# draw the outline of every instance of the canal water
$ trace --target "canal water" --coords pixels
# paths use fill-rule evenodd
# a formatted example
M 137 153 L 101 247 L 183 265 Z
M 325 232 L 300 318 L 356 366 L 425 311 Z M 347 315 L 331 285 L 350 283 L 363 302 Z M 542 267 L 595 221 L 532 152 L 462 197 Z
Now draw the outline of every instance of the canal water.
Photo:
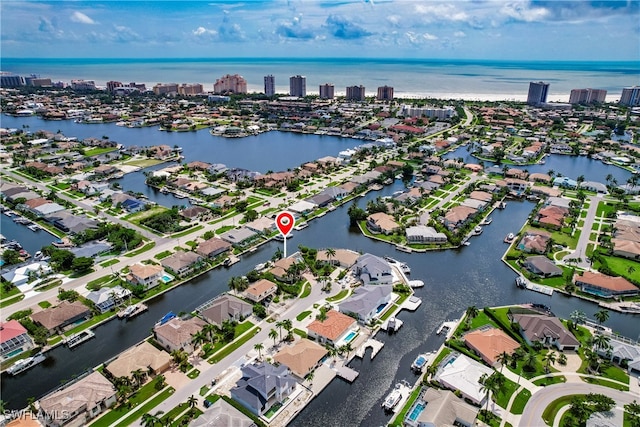
M 386 343 L 384 348 L 372 362 L 367 354 L 364 360 L 355 359 L 351 366 L 360 372 L 360 376 L 352 385 L 340 380 L 333 381 L 291 424 L 305 426 L 382 425 L 390 419 L 379 406 L 396 381 L 416 379 L 409 368 L 417 354 L 436 349 L 443 340 L 434 333 L 441 321 L 459 317 L 470 304 L 479 307 L 531 302 L 547 304 L 557 315 L 567 317 L 575 309 L 582 310 L 591 318 L 598 309 L 597 305 L 577 299 L 556 295 L 550 297 L 518 289 L 514 286 L 515 275 L 500 259 L 506 247 L 503 242 L 505 234 L 518 231 L 526 220 L 534 205 L 527 201 L 509 201 L 506 209 L 492 213 L 493 221 L 480 236 L 472 237 L 470 246 L 455 250 L 408 254 L 396 251 L 388 244 L 371 240 L 349 227 L 347 204 L 310 223 L 306 229 L 297 232 L 290 243 L 319 248 L 342 247 L 383 256 L 388 255 L 408 263 L 412 269 L 411 278 L 423 280 L 426 285 L 415 293 L 424 301 L 415 313 L 401 312 L 398 317 L 405 322 L 401 330 L 393 335 L 379 334 L 376 338 Z M 110 358 L 149 335 L 154 323 L 169 311 L 189 311 L 226 290 L 228 281 L 231 277 L 245 274 L 257 264 L 269 260 L 281 243 L 271 241 L 230 268 L 213 270 L 150 302 L 149 311 L 128 322 L 113 320 L 95 329 L 96 338 L 72 350 L 62 346 L 50 351 L 48 360 L 16 377 L 2 376 L 2 398 L 10 409 L 24 408 L 29 397 L 39 397 L 62 383 Z M 607 325 L 626 336 L 637 339 L 640 332 L 637 321 L 633 316 L 611 312 Z M 354 202 L 364 207 L 367 201 L 379 196 L 389 195 L 402 188 L 402 184 L 397 181 L 381 190 L 372 192 Z M 613 174 L 618 168 L 597 162 L 589 167 Z M 264 168 L 276 170 L 277 159 L 266 156 Z M 242 163 L 244 150 L 239 144 L 236 153 L 240 167 L 250 167 Z M 198 159 L 211 162 L 221 161 L 209 155 Z M 73 130 L 94 126 L 74 124 Z M 78 136 L 79 132 L 65 131 L 66 136 Z M 301 162 L 295 159 L 289 161 L 291 167 Z M 188 139 L 199 133 L 190 133 L 182 137 Z M 560 165 L 553 168 L 568 175 Z M 306 143 L 306 136 L 294 135 Z M 554 156 L 567 161 L 575 158 Z M 126 130 L 135 134 L 140 129 Z M 40 128 L 34 125 L 29 130 Z

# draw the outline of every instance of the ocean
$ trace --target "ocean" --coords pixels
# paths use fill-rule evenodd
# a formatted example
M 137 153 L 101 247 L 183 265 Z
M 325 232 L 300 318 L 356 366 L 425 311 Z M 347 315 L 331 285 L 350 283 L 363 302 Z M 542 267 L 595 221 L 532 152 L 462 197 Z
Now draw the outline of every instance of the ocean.
M 226 74 L 240 74 L 247 80 L 249 92 L 264 92 L 263 77 L 270 74 L 275 75 L 276 93 L 287 94 L 289 89 L 288 83 L 290 75 L 304 75 L 307 79 L 307 94 L 318 94 L 319 84 L 334 83 L 336 95 L 344 95 L 347 86 L 365 85 L 367 96 L 375 95 L 378 86 L 392 86 L 396 97 L 480 100 L 526 100 L 529 81 L 544 81 L 550 83 L 548 102 L 567 102 L 572 88 L 595 88 L 608 90 L 607 101 L 614 102 L 619 99 L 623 87 L 640 84 L 640 65 L 636 62 L 558 61 L 435 60 L 429 59 L 303 58 L 195 58 L 120 59 L 108 58 L 76 59 L 2 58 L 1 70 L 25 76 L 32 74 L 58 81 L 68 82 L 72 79 L 94 80 L 100 87 L 111 81 L 146 83 L 149 89 L 156 83 L 202 83 L 207 91 L 212 91 L 215 80 Z

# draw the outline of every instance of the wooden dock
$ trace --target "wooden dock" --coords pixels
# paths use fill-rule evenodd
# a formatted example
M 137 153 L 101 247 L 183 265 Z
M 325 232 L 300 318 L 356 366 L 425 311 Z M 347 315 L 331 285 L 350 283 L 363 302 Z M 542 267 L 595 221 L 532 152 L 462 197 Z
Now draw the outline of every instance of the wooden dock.
M 338 366 L 334 368 L 336 372 L 339 377 L 344 379 L 349 382 L 353 382 L 359 375 L 359 373 L 353 369 L 346 366 Z

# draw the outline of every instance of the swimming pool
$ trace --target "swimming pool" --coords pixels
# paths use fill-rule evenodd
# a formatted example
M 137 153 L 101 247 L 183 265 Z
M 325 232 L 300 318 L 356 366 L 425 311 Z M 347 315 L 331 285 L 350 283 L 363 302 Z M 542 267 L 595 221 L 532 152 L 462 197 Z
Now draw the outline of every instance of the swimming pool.
M 420 414 L 422 413 L 426 406 L 424 402 L 418 402 L 413 408 L 408 417 L 408 419 L 412 421 L 416 421 Z
M 387 305 L 387 303 L 383 303 L 378 306 L 376 310 L 376 314 L 378 314 L 382 311 L 384 310 Z
M 166 274 L 164 274 L 161 279 L 165 283 L 167 283 L 173 280 L 173 277 L 170 276 Z
M 348 335 L 345 337 L 344 341 L 347 343 L 351 342 L 355 337 L 357 334 L 357 332 L 355 331 L 350 331 Z

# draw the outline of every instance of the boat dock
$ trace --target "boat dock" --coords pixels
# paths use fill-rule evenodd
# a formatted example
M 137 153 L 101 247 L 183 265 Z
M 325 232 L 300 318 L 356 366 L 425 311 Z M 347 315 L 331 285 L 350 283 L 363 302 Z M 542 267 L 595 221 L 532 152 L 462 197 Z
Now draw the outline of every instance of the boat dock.
M 404 322 L 396 317 L 393 316 L 384 321 L 380 327 L 380 329 L 384 330 L 388 332 L 397 332 L 402 326 Z
M 409 397 L 411 393 L 412 389 L 411 385 L 407 381 L 403 380 L 397 386 L 400 393 L 401 397 L 397 404 L 396 404 L 392 410 L 394 414 L 403 408 Z
M 550 287 L 533 283 L 524 277 L 519 275 L 516 279 L 516 285 L 519 287 L 523 287 L 528 290 L 534 291 L 549 296 L 553 295 L 554 289 Z
M 118 312 L 117 315 L 118 318 L 126 318 L 126 319 L 134 317 L 140 314 L 148 309 L 148 306 L 142 303 L 139 303 L 134 306 L 129 306 Z
M 443 333 L 444 332 L 448 339 L 449 333 L 456 329 L 455 328 L 458 322 L 458 320 L 454 320 L 452 321 L 446 321 L 442 323 L 441 324 L 436 331 L 436 334 L 439 335 Z
M 363 359 L 367 348 L 370 347 L 372 348 L 371 359 L 373 359 L 384 346 L 383 342 L 370 338 L 361 345 L 356 351 L 355 355 L 360 358 Z
M 95 333 L 89 329 L 88 329 L 75 334 L 70 336 L 65 339 L 64 342 L 69 348 L 72 348 L 94 337 L 95 337 Z
M 401 308 L 406 309 L 410 311 L 414 311 L 421 305 L 422 301 L 421 299 L 415 296 L 411 296 L 406 300 L 404 302 L 401 307 Z
M 339 377 L 342 378 L 351 383 L 352 382 L 359 376 L 359 373 L 355 370 L 346 366 L 342 365 L 340 366 L 336 366 L 334 369 Z

